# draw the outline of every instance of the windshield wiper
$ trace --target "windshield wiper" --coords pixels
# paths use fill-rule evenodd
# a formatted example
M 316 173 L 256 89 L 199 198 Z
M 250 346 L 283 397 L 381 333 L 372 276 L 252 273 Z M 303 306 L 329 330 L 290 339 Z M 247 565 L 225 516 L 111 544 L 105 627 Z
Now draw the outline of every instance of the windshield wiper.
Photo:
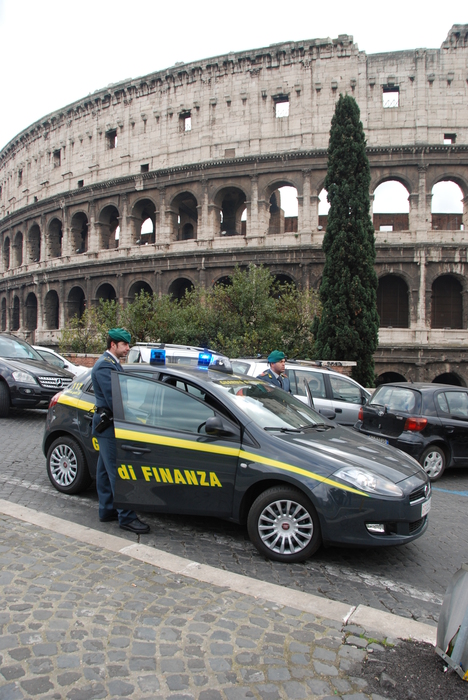
M 303 429 L 292 428 L 273 426 L 267 426 L 263 428 L 263 429 L 267 431 L 276 431 L 288 433 L 290 432 L 297 433 L 301 433 Z
M 314 424 L 310 424 L 305 426 L 300 426 L 303 431 L 320 429 L 318 430 L 326 430 L 336 427 L 331 425 L 323 423 L 318 423 Z

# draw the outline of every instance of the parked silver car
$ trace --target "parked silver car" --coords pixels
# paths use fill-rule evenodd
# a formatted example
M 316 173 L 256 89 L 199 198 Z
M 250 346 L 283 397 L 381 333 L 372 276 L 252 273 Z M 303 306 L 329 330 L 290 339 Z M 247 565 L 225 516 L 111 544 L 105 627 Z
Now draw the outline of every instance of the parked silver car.
M 334 419 L 341 425 L 353 426 L 358 419 L 359 409 L 364 405 L 371 394 L 354 380 L 347 376 L 325 366 L 321 366 L 303 361 L 286 361 L 286 372 L 290 381 L 291 390 L 294 396 L 305 403 L 308 403 L 308 393 L 305 385 L 307 385 L 313 398 L 315 409 L 327 417 Z M 231 360 L 233 371 L 238 374 L 244 374 L 257 377 L 269 367 L 265 359 L 240 358 Z

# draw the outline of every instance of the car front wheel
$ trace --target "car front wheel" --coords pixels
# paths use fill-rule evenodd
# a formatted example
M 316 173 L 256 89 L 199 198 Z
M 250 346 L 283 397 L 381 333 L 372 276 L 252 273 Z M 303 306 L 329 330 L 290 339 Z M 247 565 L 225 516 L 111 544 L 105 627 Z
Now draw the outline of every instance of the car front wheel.
M 446 466 L 446 456 L 444 450 L 440 447 L 435 445 L 427 448 L 423 453 L 420 459 L 420 462 L 423 468 L 429 477 L 431 481 L 437 481 L 442 475 Z
M 321 543 L 321 537 L 318 517 L 313 506 L 307 497 L 297 489 L 279 486 L 270 488 L 258 496 L 251 507 L 248 515 L 247 526 L 250 539 L 260 553 L 273 560 L 284 562 L 300 562 L 306 560 L 316 552 Z
M 71 437 L 64 436 L 55 440 L 51 445 L 47 454 L 47 470 L 49 478 L 52 484 L 58 491 L 69 494 L 77 494 L 86 489 L 90 484 L 92 480 L 89 473 L 83 451 L 79 444 Z

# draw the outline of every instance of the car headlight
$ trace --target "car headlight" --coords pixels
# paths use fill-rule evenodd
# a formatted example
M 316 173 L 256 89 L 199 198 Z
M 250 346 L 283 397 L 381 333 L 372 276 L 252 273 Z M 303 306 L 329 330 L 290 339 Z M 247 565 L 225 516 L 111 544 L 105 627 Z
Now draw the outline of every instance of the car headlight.
M 372 494 L 376 494 L 388 496 L 399 497 L 403 497 L 403 492 L 400 487 L 384 477 L 376 475 L 368 471 L 358 467 L 348 467 L 341 468 L 333 476 L 351 484 L 356 488 Z
M 36 381 L 34 377 L 30 374 L 26 372 L 18 370 L 12 372 L 12 375 L 15 380 L 15 381 L 23 383 L 32 384 L 36 384 Z

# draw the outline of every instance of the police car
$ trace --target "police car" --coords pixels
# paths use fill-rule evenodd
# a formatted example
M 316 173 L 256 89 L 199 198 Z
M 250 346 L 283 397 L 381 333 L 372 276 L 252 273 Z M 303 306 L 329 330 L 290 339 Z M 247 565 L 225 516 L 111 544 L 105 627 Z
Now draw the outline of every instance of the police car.
M 140 342 L 130 348 L 127 359 L 127 364 L 142 363 L 152 363 L 179 364 L 197 366 L 200 364 L 206 365 L 224 363 L 230 366 L 228 358 L 208 348 L 204 348 L 195 346 L 161 343 Z
M 112 373 L 113 406 L 118 472 L 115 490 L 115 506 L 149 512 L 209 515 L 247 524 L 248 534 L 260 553 L 273 560 L 291 562 L 304 561 L 323 544 L 384 546 L 410 542 L 425 533 L 432 489 L 425 471 L 409 456 L 328 420 L 296 398 L 263 381 L 210 368 L 167 365 L 135 364 L 123 367 L 125 371 Z M 90 430 L 95 405 L 90 372 L 53 398 L 48 413 L 43 443 L 49 477 L 56 490 L 76 494 L 87 487 L 95 474 L 99 447 Z

